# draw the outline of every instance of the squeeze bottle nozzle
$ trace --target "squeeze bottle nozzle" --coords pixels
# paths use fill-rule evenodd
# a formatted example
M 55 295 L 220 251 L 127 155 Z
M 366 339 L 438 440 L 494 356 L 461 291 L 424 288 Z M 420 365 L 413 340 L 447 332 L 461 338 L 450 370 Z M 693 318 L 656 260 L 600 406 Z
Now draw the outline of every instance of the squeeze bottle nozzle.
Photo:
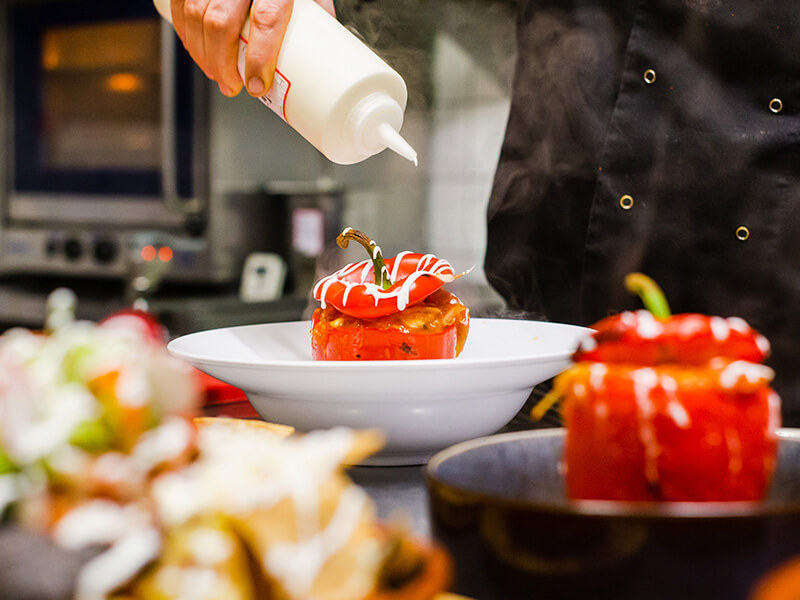
M 401 156 L 412 162 L 416 166 L 418 166 L 418 158 L 417 153 L 414 149 L 391 124 L 383 122 L 378 126 L 377 135 L 384 146 L 392 150 Z

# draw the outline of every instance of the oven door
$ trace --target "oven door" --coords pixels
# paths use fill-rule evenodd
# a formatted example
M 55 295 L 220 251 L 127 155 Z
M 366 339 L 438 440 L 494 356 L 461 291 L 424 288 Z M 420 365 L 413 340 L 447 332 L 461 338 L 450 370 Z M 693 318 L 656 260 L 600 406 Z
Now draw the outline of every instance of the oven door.
M 167 23 L 160 18 L 150 0 L 56 0 L 37 2 L 18 0 L 10 4 L 7 22 L 10 30 L 11 128 L 13 154 L 9 168 L 11 178 L 6 218 L 13 222 L 101 223 L 110 226 L 177 226 L 203 211 L 207 190 L 207 143 L 203 138 L 208 86 Z

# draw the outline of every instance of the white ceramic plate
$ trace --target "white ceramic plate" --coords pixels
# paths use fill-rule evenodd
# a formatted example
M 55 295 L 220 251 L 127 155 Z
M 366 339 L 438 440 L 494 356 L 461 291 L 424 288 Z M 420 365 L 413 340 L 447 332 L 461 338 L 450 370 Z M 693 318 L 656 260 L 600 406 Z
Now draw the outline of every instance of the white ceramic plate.
M 380 428 L 388 439 L 384 450 L 367 464 L 423 464 L 433 453 L 455 443 L 496 432 L 515 416 L 535 385 L 561 372 L 569 363 L 569 357 L 588 330 L 577 326 L 535 321 L 492 319 L 472 319 L 465 349 L 457 359 L 394 361 L 312 361 L 310 347 L 310 321 L 232 327 L 189 334 L 171 341 L 168 347 L 171 353 L 215 377 L 242 389 L 263 419 L 296 427 L 300 431 L 346 426 L 354 428 Z

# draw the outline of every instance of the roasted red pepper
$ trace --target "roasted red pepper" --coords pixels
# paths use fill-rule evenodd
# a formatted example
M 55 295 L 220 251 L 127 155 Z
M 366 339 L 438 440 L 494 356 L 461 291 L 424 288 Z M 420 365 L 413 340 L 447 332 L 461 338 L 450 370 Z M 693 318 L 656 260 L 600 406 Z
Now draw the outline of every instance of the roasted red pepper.
M 431 254 L 403 252 L 392 258 L 384 261 L 379 247 L 360 231 L 347 228 L 337 237 L 337 244 L 346 249 L 350 240 L 356 240 L 367 248 L 372 258 L 348 265 L 319 281 L 313 289 L 314 298 L 320 301 L 323 309 L 329 304 L 343 313 L 358 318 L 366 319 L 380 317 L 396 313 L 423 300 L 446 283 L 453 281 L 457 277 L 450 263 Z
M 392 259 L 384 261 L 379 247 L 363 233 L 347 228 L 336 240 L 341 247 L 346 247 L 351 239 L 363 244 L 370 254 L 369 260 L 349 265 L 318 282 L 314 289 L 314 295 L 323 305 L 314 312 L 312 323 L 312 357 L 316 360 L 388 360 L 453 358 L 461 352 L 467 336 L 469 320 L 469 310 L 453 295 L 439 288 L 457 277 L 449 263 L 434 256 L 404 252 Z
M 392 360 L 452 358 L 459 354 L 465 342 L 468 326 L 468 312 L 455 296 L 444 290 L 437 290 L 431 296 L 400 313 L 377 319 L 362 320 L 343 315 L 331 307 L 315 311 L 312 323 L 312 355 L 315 360 Z
M 566 483 L 570 498 L 641 501 L 711 501 L 760 500 L 765 494 L 775 464 L 776 430 L 780 423 L 780 399 L 770 387 L 773 371 L 760 363 L 768 356 L 769 343 L 742 320 L 691 314 L 670 316 L 662 295 L 654 315 L 646 311 L 626 312 L 602 320 L 595 326 L 596 332 L 581 344 L 574 356 L 575 365 L 558 377 L 549 400 L 563 398 L 562 412 L 567 432 L 565 447 Z M 629 289 L 646 288 L 645 296 L 660 295 L 656 285 L 637 273 L 628 279 Z M 542 412 L 547 403 L 533 410 Z

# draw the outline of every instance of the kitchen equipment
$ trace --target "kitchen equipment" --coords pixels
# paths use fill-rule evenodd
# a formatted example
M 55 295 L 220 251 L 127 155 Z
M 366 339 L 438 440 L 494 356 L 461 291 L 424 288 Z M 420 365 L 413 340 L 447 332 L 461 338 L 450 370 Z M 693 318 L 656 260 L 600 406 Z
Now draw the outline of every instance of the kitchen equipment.
M 549 429 L 504 434 L 457 444 L 434 456 L 425 469 L 434 534 L 453 554 L 456 564 L 455 591 L 487 600 L 594 598 L 635 599 L 695 599 L 720 598 L 744 600 L 759 576 L 788 557 L 800 553 L 800 431 L 786 428 L 779 433 L 778 467 L 768 496 L 763 502 L 714 503 L 630 503 L 602 501 L 567 501 L 562 464 L 564 429 Z
M 433 453 L 453 443 L 493 433 L 509 422 L 524 404 L 534 386 L 565 368 L 579 338 L 586 335 L 587 330 L 577 326 L 531 321 L 492 319 L 472 319 L 465 349 L 457 359 L 390 361 L 311 361 L 310 321 L 303 321 L 228 328 L 190 334 L 170 341 L 169 351 L 216 378 L 242 389 L 263 419 L 293 426 L 302 431 L 347 426 L 354 428 L 379 428 L 387 435 L 383 451 L 367 460 L 368 464 L 395 465 L 424 463 Z
M 280 256 L 274 253 L 254 253 L 247 257 L 243 270 L 240 286 L 240 298 L 245 302 L 257 302 L 272 301 L 278 299 L 282 294 L 285 282 L 286 272 L 286 263 Z
M 164 280 L 220 283 L 238 280 L 245 256 L 262 248 L 269 216 L 262 197 L 247 193 L 230 193 L 230 187 L 214 187 L 210 174 L 209 83 L 184 50 L 170 26 L 162 20 L 149 0 L 110 2 L 103 0 L 12 0 L 0 4 L 0 23 L 2 27 L 0 73 L 4 94 L 0 100 L 9 145 L 2 171 L 0 272 L 132 279 L 149 256 L 169 258 Z
M 265 191 L 270 212 L 270 225 L 267 243 L 273 252 L 277 252 L 287 263 L 287 291 L 302 297 L 309 296 L 313 286 L 318 277 L 319 261 L 327 262 L 327 255 L 340 253 L 335 241 L 342 228 L 342 216 L 344 209 L 344 190 L 331 180 L 321 179 L 313 182 L 276 181 L 269 184 Z
M 407 99 L 407 88 L 402 78 L 352 33 L 312 0 L 295 0 L 290 21 L 283 39 L 272 87 L 259 99 L 332 161 L 341 164 L 353 164 L 389 148 L 416 164 L 418 154 L 399 134 Z M 244 82 L 248 81 L 244 70 L 250 27 L 248 18 L 240 35 L 239 54 L 239 71 Z M 171 21 L 170 0 L 153 0 L 163 18 Z

